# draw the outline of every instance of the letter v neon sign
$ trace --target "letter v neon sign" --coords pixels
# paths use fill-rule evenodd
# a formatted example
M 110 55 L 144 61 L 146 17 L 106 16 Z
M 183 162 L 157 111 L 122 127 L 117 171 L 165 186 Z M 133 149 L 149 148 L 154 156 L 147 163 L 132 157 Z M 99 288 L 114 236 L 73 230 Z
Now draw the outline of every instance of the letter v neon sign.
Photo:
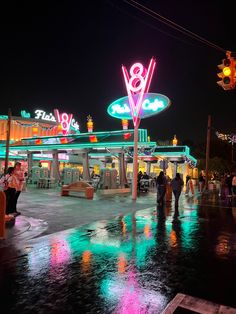
M 125 66 L 122 65 L 122 70 L 126 86 L 131 112 L 133 120 L 134 127 L 139 125 L 140 121 L 140 116 L 141 106 L 143 102 L 144 94 L 148 92 L 151 82 L 153 74 L 156 64 L 155 58 L 151 58 L 148 69 L 147 71 L 141 63 L 136 63 L 131 66 L 130 71 L 130 78 L 127 70 Z M 138 97 L 136 101 L 135 100 L 136 97 L 133 97 L 138 93 Z

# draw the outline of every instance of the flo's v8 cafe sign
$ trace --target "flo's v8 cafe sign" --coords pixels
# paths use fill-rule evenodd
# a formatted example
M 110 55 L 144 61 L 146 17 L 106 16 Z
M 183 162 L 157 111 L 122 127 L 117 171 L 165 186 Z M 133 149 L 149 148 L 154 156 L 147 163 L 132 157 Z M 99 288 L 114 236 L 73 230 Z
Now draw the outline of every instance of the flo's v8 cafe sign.
M 169 107 L 171 103 L 169 99 L 169 98 L 164 95 L 155 93 L 145 93 L 143 99 L 140 110 L 140 118 L 146 118 L 157 114 L 165 110 Z M 112 102 L 108 107 L 107 111 L 109 115 L 119 119 L 126 119 L 130 120 L 133 118 L 132 115 L 131 108 L 130 108 L 128 96 L 126 96 Z M 138 97 L 138 94 L 134 96 L 134 100 L 136 101 Z
M 59 123 L 61 124 L 63 133 L 64 135 L 67 134 L 70 128 L 71 127 L 77 131 L 78 133 L 79 129 L 79 125 L 78 122 L 74 119 L 72 114 L 68 114 L 64 112 L 62 113 L 60 113 L 58 109 L 54 109 L 54 115 L 51 113 L 47 113 L 43 110 L 36 109 L 34 113 L 35 113 L 34 119 Z M 24 118 L 31 118 L 31 114 L 29 113 L 24 110 L 21 111 L 21 116 Z

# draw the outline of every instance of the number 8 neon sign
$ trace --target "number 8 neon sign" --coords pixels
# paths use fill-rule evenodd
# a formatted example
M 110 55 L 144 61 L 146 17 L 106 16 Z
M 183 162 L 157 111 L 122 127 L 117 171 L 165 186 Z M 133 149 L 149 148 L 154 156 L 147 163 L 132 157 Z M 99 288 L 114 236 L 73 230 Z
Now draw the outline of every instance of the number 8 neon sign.
M 140 63 L 136 63 L 131 66 L 130 71 L 130 76 L 125 66 L 122 66 L 122 70 L 125 82 L 129 100 L 130 107 L 134 125 L 134 127 L 139 125 L 140 119 L 140 114 L 142 102 L 143 102 L 144 94 L 148 92 L 156 64 L 154 57 L 150 61 L 148 69 L 147 69 Z M 135 103 L 134 94 L 139 94 L 139 95 Z
M 64 135 L 68 134 L 71 123 L 72 117 L 74 115 L 65 113 L 60 114 L 58 109 L 55 109 L 54 112 L 54 114 L 56 118 L 57 122 L 61 124 L 62 130 L 63 135 Z

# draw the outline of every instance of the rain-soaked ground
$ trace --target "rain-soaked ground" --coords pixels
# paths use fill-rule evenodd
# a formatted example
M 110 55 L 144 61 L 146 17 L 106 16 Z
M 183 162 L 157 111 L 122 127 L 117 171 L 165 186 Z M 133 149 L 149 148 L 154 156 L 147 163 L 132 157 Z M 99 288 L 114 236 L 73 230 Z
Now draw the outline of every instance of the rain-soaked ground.
M 229 306 L 236 307 L 235 287 L 236 277 L 236 206 L 223 202 L 218 202 L 217 195 L 192 198 L 180 205 L 179 210 L 175 210 L 168 203 L 163 207 L 151 208 L 120 216 L 114 219 L 100 221 L 77 228 L 57 233 L 32 240 L 20 248 L 12 246 L 4 250 L 11 250 L 11 258 L 5 258 L 0 264 L 0 291 L 1 313 L 100 313 L 135 314 L 160 313 L 171 299 L 179 292 Z M 12 251 L 17 250 L 14 258 Z

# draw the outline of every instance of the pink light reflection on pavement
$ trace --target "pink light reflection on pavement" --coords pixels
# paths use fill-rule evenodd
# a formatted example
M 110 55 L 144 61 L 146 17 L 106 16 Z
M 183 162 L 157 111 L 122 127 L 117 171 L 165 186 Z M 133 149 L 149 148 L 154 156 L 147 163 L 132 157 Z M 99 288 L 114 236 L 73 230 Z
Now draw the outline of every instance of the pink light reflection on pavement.
M 133 271 L 129 271 L 127 281 L 122 274 L 112 282 L 110 282 L 109 289 L 109 294 L 112 301 L 117 300 L 118 302 L 117 309 L 113 312 L 116 314 L 153 314 L 159 313 L 163 310 L 166 305 L 167 301 L 164 295 L 160 294 L 160 292 L 140 287 L 135 277 L 136 276 Z
M 66 240 L 62 239 L 58 240 L 57 239 L 51 242 L 51 256 L 50 263 L 52 267 L 57 265 L 60 264 L 68 264 L 68 261 L 69 263 L 71 257 L 71 253 L 70 248 Z
M 147 313 L 146 306 L 142 306 L 141 302 L 140 301 L 139 290 L 138 285 L 135 279 L 135 275 L 133 272 L 129 272 L 127 284 L 123 292 L 118 309 L 117 314 L 145 314 Z

